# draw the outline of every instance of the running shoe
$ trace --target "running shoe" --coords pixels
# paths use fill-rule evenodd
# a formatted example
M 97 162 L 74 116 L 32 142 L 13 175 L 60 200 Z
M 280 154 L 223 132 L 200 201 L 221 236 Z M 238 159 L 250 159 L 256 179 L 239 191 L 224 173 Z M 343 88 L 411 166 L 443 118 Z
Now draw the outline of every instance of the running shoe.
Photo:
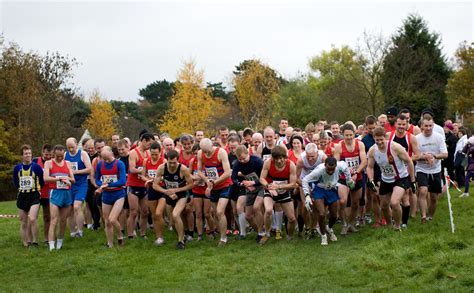
M 184 242 L 180 241 L 179 240 L 176 246 L 177 249 L 179 250 L 183 250 L 185 249 L 185 245 Z
M 159 238 L 154 241 L 154 245 L 158 246 L 162 246 L 165 242 L 163 238 Z
M 328 241 L 327 236 L 328 235 L 324 234 L 322 235 L 321 236 L 321 244 L 322 246 L 326 246 L 328 245 Z
M 349 225 L 348 230 L 353 233 L 356 233 L 360 231 L 353 225 Z
M 119 239 L 118 240 L 118 245 L 122 247 L 125 245 L 125 239 L 123 238 Z
M 218 242 L 218 246 L 221 247 L 222 247 L 226 246 L 227 242 L 228 241 L 221 240 Z
M 276 230 L 275 235 L 275 240 L 280 240 L 282 239 L 282 235 L 280 230 Z
M 348 233 L 349 228 L 348 225 L 344 225 L 343 227 L 342 225 L 341 234 L 342 235 L 347 235 Z
M 469 197 L 469 193 L 463 193 L 458 197 L 461 198 Z
M 265 244 L 269 241 L 270 237 L 269 237 L 265 235 L 266 236 L 262 236 L 259 242 L 260 245 L 264 245 Z

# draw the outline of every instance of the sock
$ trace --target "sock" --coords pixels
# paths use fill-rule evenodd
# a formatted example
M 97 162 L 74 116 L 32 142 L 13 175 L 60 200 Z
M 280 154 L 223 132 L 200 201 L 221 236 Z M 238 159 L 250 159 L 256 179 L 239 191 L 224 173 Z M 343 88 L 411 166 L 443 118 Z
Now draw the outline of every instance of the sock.
M 275 212 L 273 209 L 272 214 L 272 223 L 271 228 L 275 230 L 277 229 L 276 220 Z
M 402 206 L 402 224 L 408 224 L 408 221 L 410 213 L 410 207 L 409 205 L 407 206 Z
M 55 248 L 60 249 L 62 248 L 63 240 L 64 239 L 57 239 L 57 247 Z
M 241 213 L 238 215 L 238 219 L 240 234 L 242 236 L 246 236 L 246 228 L 247 222 L 245 217 L 245 213 Z
M 277 211 L 279 212 L 275 212 L 276 228 L 276 230 L 281 231 L 282 229 L 283 215 L 283 211 Z
M 259 232 L 258 235 L 260 236 L 264 236 L 267 234 L 264 232 Z
M 303 231 L 304 227 L 304 217 L 303 219 L 302 215 L 298 215 L 298 220 L 297 218 L 298 226 L 298 231 L 301 233 Z
M 221 241 L 227 243 L 227 237 L 222 238 L 221 236 L 220 242 Z
M 55 241 L 49 241 L 49 249 L 50 251 L 55 249 Z

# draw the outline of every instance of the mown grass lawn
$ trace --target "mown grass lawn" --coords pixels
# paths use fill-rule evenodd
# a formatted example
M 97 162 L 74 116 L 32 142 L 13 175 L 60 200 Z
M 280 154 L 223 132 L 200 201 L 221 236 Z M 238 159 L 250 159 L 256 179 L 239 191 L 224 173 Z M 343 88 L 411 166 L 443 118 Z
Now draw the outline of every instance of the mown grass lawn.
M 166 236 L 167 243 L 162 247 L 152 246 L 151 230 L 149 240 L 139 239 L 127 241 L 124 248 L 105 249 L 102 245 L 105 241 L 104 231 L 86 231 L 83 239 L 72 239 L 67 236 L 62 250 L 51 253 L 43 245 L 38 249 L 26 249 L 22 247 L 19 234 L 19 219 L 0 219 L 0 291 L 100 291 L 223 291 L 335 291 L 420 292 L 474 292 L 474 196 L 462 199 L 457 197 L 458 192 L 453 191 L 453 206 L 457 233 L 451 234 L 446 198 L 442 198 L 434 221 L 422 226 L 419 219 L 411 220 L 408 230 L 398 233 L 388 229 L 376 230 L 365 226 L 361 232 L 344 237 L 326 247 L 321 247 L 318 239 L 306 240 L 296 239 L 291 242 L 271 240 L 266 246 L 260 247 L 255 242 L 253 233 L 244 241 L 233 240 L 225 247 L 216 247 L 216 241 L 190 242 L 184 251 L 176 251 L 175 246 L 175 235 L 169 232 Z M 17 214 L 15 202 L 0 202 L 0 214 Z

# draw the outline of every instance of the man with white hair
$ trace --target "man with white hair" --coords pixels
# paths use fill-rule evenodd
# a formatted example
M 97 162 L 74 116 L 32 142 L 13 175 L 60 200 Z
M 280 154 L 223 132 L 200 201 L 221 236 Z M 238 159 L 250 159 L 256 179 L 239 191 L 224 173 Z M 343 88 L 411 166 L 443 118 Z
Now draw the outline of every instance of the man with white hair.
M 70 233 L 71 237 L 82 237 L 83 235 L 84 215 L 82 209 L 82 205 L 86 197 L 88 190 L 88 176 L 91 172 L 91 162 L 87 152 L 78 149 L 77 140 L 73 137 L 71 137 L 66 140 L 66 146 L 68 150 L 65 156 L 65 160 L 69 161 L 75 178 L 75 182 L 72 186 L 71 190 L 73 198 L 73 209 L 70 216 Z
M 218 225 L 220 236 L 219 246 L 223 246 L 227 244 L 227 235 L 226 237 L 227 221 L 225 211 L 230 198 L 230 187 L 232 183 L 231 177 L 231 170 L 227 152 L 222 148 L 213 146 L 211 139 L 205 138 L 200 141 L 200 149 L 197 155 L 198 161 L 198 175 L 207 183 L 206 196 L 209 197 L 214 208 L 218 219 Z
M 301 155 L 296 164 L 296 168 L 297 180 L 298 185 L 302 186 L 302 179 L 307 175 L 313 171 L 318 165 L 324 162 L 327 157 L 323 151 L 318 150 L 317 144 L 312 143 L 306 144 L 305 151 Z M 312 213 L 306 210 L 303 215 L 306 227 L 305 232 L 305 238 L 315 237 L 318 225 L 317 217 L 317 213 Z M 300 188 L 300 196 L 303 203 L 304 200 L 304 194 L 303 189 Z
M 257 155 L 257 151 L 259 146 L 261 145 L 263 141 L 263 137 L 261 133 L 257 132 L 255 132 L 252 136 L 252 145 L 253 146 L 249 147 L 249 154 L 252 155 Z

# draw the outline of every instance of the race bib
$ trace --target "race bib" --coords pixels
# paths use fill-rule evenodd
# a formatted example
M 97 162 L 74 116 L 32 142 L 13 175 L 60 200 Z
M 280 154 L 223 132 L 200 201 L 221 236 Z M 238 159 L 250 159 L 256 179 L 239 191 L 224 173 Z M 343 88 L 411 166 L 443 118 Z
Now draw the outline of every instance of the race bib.
M 102 175 L 102 182 L 107 184 L 114 183 L 118 181 L 118 176 L 116 175 Z
M 177 189 L 179 187 L 179 183 L 174 181 L 170 181 L 164 180 L 166 188 L 167 189 Z
M 78 162 L 70 162 L 70 164 L 72 171 L 77 171 L 78 169 Z
M 349 158 L 345 158 L 345 162 L 346 162 L 351 173 L 352 174 L 356 173 L 357 170 L 359 166 L 359 157 L 347 157 Z
M 33 178 L 32 176 L 21 176 L 19 182 L 20 190 L 28 190 L 33 188 L 34 187 L 34 183 Z
M 61 181 L 56 181 L 56 189 L 67 189 L 70 187 L 67 184 Z
M 388 177 L 392 177 L 396 176 L 396 174 L 394 169 L 392 165 L 385 165 L 387 166 L 382 166 L 380 167 L 382 172 L 384 175 L 384 176 Z
M 271 158 L 271 154 L 266 154 L 262 156 L 263 161 L 267 160 Z
M 155 178 L 156 176 L 157 170 L 147 170 L 148 176 L 151 178 Z
M 253 172 L 247 175 L 245 175 L 245 179 L 249 181 L 258 181 L 259 179 L 259 178 L 255 172 Z
M 219 176 L 218 172 L 216 167 L 210 167 L 205 169 L 206 173 L 206 176 L 211 180 L 217 180 Z
M 273 181 L 272 183 L 276 185 L 284 185 L 288 184 L 288 181 L 286 180 L 282 180 L 284 181 Z M 283 194 L 287 191 L 284 189 L 278 189 L 276 190 L 278 194 Z

